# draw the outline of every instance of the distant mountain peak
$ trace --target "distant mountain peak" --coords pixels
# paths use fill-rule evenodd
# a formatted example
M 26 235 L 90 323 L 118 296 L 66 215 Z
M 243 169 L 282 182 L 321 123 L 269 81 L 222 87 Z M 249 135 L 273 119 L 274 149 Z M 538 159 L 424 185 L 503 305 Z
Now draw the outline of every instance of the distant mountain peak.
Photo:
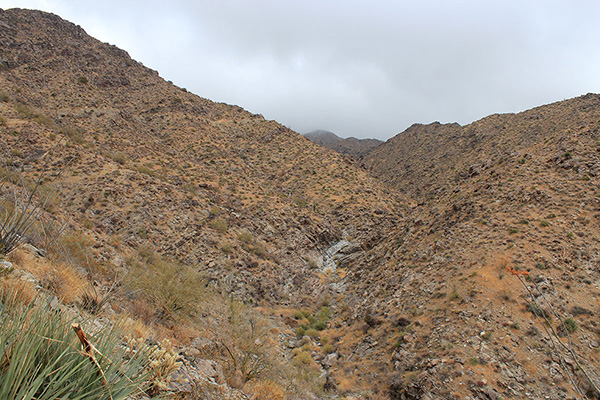
M 332 132 L 325 130 L 317 130 L 304 134 L 304 136 L 313 142 L 320 145 L 331 149 L 340 153 L 349 155 L 356 159 L 362 159 L 374 149 L 383 143 L 383 142 L 377 139 L 358 139 L 353 137 L 347 138 L 342 138 Z

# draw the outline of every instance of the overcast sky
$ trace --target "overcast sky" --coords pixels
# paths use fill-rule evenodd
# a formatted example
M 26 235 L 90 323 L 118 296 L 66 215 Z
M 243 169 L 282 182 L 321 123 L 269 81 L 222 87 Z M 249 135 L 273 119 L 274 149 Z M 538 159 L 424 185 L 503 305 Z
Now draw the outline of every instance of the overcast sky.
M 33 8 L 53 12 L 81 26 L 92 36 L 125 49 L 133 58 L 158 71 L 162 77 L 203 97 L 240 106 L 275 120 L 301 133 L 317 129 L 329 130 L 341 136 L 389 138 L 416 122 L 427 123 L 435 121 L 465 124 L 493 113 L 517 112 L 536 106 L 600 90 L 600 0 L 552 0 L 429 0 L 337 0 L 198 0 L 144 1 L 22 0 L 0 0 L 0 8 Z

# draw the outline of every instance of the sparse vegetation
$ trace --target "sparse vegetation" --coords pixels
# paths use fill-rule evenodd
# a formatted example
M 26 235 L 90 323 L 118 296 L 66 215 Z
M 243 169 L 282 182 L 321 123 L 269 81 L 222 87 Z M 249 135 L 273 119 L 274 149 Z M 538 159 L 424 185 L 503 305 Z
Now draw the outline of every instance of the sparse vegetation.
M 221 251 L 226 254 L 232 254 L 234 250 L 233 245 L 229 242 L 223 242 L 220 247 Z
M 468 361 L 470 365 L 474 365 L 473 366 L 481 364 L 480 363 L 480 359 L 476 357 L 470 357 Z
M 32 181 L 24 177 L 18 172 L 3 167 L 0 171 L 0 183 L 6 184 L 6 190 L 0 194 L 0 254 L 7 254 L 14 250 L 23 240 L 26 235 L 33 229 L 34 225 L 40 222 L 44 209 L 51 211 L 52 206 L 56 204 L 57 193 L 44 187 L 44 174 L 40 174 L 36 181 Z
M 53 129 L 55 125 L 53 120 L 47 116 L 34 111 L 33 109 L 28 106 L 24 104 L 17 104 L 15 108 L 18 114 L 24 118 L 29 119 L 46 126 Z
M 544 319 L 551 319 L 551 315 L 545 310 L 539 307 L 536 303 L 530 302 L 527 306 L 527 311 L 528 311 L 537 316 Z
M 244 230 L 237 236 L 237 240 L 247 244 L 255 242 L 254 241 L 254 237 L 249 231 L 245 230 Z

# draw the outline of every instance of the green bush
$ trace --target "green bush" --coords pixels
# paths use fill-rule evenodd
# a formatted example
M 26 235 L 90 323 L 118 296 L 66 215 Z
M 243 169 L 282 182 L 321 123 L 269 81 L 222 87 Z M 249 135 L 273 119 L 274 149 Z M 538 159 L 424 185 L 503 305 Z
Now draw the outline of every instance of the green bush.
M 316 329 L 312 328 L 311 328 L 307 330 L 305 334 L 313 339 L 318 340 L 319 338 L 319 333 Z
M 313 325 L 316 330 L 321 331 L 326 329 L 327 327 L 327 323 L 323 321 L 319 321 Z
M 207 296 L 204 277 L 189 267 L 164 258 L 149 246 L 140 246 L 137 256 L 129 259 L 128 263 L 134 268 L 127 284 L 135 291 L 151 302 L 154 306 L 157 322 L 163 323 L 168 321 L 172 322 L 178 318 L 193 315 L 197 310 L 198 305 L 204 302 Z
M 576 322 L 573 318 L 566 318 L 563 322 L 565 329 L 570 333 L 574 333 L 578 328 L 578 326 Z
M 294 356 L 292 361 L 294 366 L 301 367 L 305 367 L 309 366 L 314 363 L 314 361 L 309 353 L 305 351 L 300 352 Z
M 220 247 L 221 251 L 226 254 L 232 254 L 234 251 L 233 245 L 229 242 L 223 242 Z
M 98 367 L 80 350 L 80 343 L 71 326 L 71 322 L 63 314 L 52 312 L 44 302 L 24 304 L 15 301 L 11 293 L 4 293 L 0 302 L 3 309 L 0 319 L 0 399 L 25 399 L 48 400 L 61 399 L 80 400 L 94 400 L 123 399 L 130 395 L 143 389 L 144 383 L 153 374 L 149 369 L 150 348 L 142 345 L 134 349 L 124 346 L 118 328 L 102 330 L 95 336 L 89 336 L 89 341 L 98 349 L 96 356 Z
M 320 321 L 324 321 L 328 320 L 331 316 L 331 311 L 330 307 L 324 306 L 323 306 L 316 315 L 316 316 Z
M 247 230 L 244 229 L 237 237 L 238 240 L 245 243 L 250 243 L 254 242 L 254 238 L 252 234 Z
M 296 335 L 298 338 L 302 338 L 306 333 L 306 329 L 303 327 L 301 326 L 296 328 Z
M 215 218 L 217 219 L 213 219 L 210 223 L 210 226 L 216 231 L 221 234 L 227 233 L 228 227 L 227 221 L 221 218 Z
M 335 352 L 334 346 L 330 344 L 326 344 L 328 345 L 323 346 L 323 351 L 325 354 L 329 354 Z

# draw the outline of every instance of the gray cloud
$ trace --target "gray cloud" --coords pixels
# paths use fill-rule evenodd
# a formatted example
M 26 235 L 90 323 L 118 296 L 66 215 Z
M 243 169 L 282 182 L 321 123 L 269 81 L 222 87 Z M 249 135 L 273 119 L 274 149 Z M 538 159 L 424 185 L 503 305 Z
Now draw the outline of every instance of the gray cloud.
M 91 35 L 124 48 L 136 59 L 159 71 L 163 77 L 203 97 L 238 105 L 282 123 L 302 133 L 319 128 L 331 130 L 342 136 L 389 138 L 415 122 L 457 122 L 464 124 L 496 112 L 516 112 L 542 104 L 600 90 L 600 75 L 597 70 L 600 60 L 600 23 L 600 3 L 596 1 L 551 0 L 381 1 L 347 0 L 252 0 L 150 1 L 0 0 L 0 8 L 25 7 L 54 12 L 82 26 Z

